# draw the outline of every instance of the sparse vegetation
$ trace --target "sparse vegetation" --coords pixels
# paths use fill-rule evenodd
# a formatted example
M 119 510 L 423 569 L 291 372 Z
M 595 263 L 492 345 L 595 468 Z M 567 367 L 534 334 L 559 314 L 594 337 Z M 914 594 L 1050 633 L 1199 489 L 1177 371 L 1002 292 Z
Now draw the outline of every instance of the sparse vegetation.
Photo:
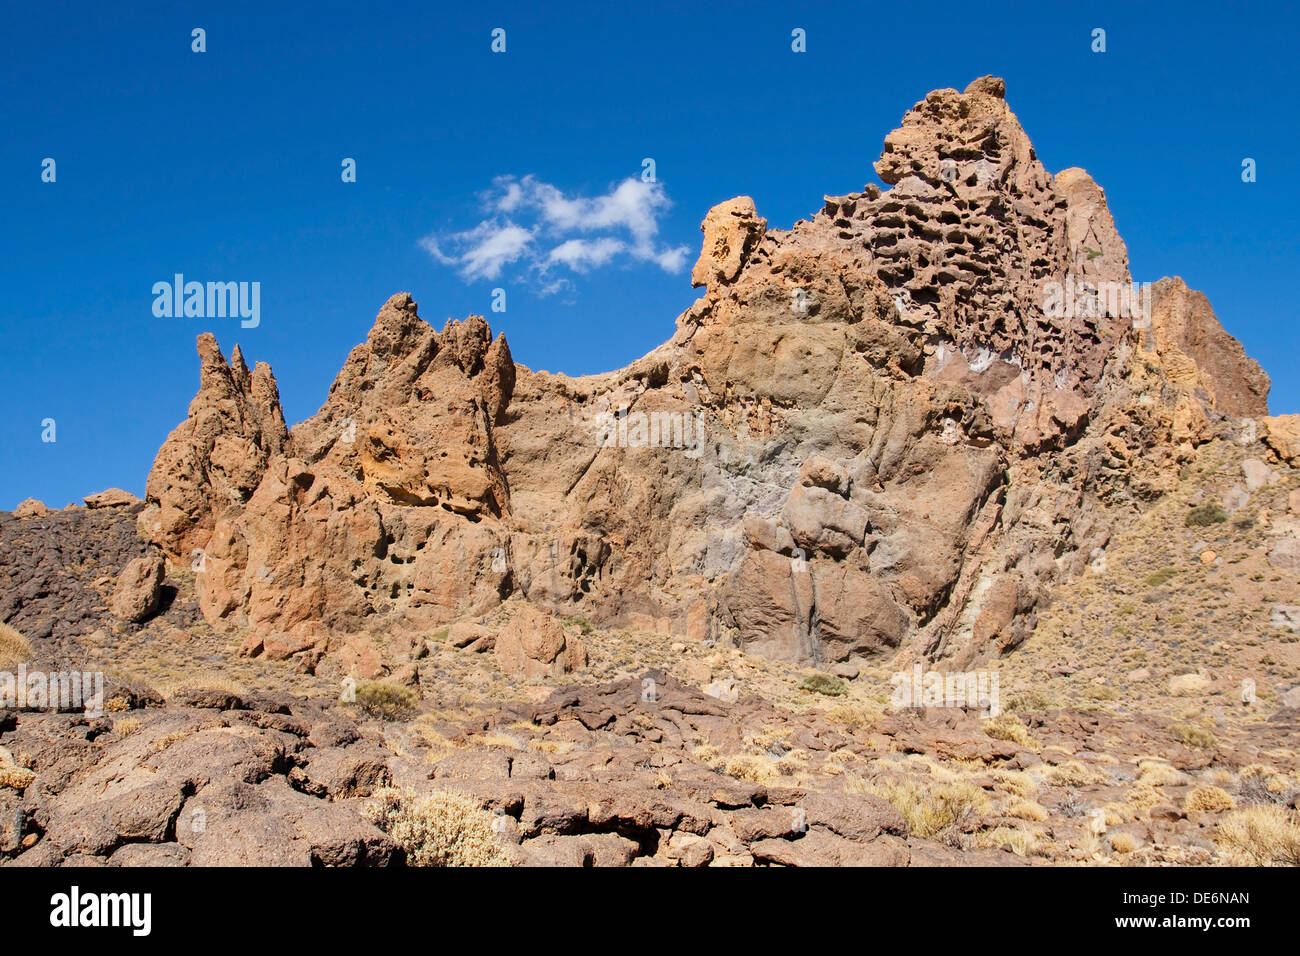
M 1173 567 L 1167 567 L 1163 569 L 1152 573 L 1144 578 L 1143 583 L 1146 587 L 1151 588 L 1158 587 L 1166 583 L 1174 577 L 1178 573 L 1178 569 Z
M 1300 865 L 1300 816 L 1295 812 L 1273 805 L 1260 805 L 1237 811 L 1227 817 L 1219 824 L 1215 840 L 1220 849 L 1230 861 L 1254 866 Z
M 1169 730 L 1171 735 L 1177 740 L 1187 746 L 1202 749 L 1210 749 L 1216 747 L 1218 743 L 1216 735 L 1211 731 L 1203 727 L 1189 723 L 1177 723 L 1170 726 Z
M 7 667 L 15 666 L 28 660 L 32 654 L 32 648 L 30 642 L 18 630 L 7 624 L 0 623 L 0 666 Z
M 1297 789 L 1288 779 L 1271 768 L 1256 764 L 1252 764 L 1243 769 L 1239 775 L 1238 788 L 1241 804 L 1272 804 L 1287 805 L 1296 797 Z
M 1102 771 L 1089 768 L 1077 760 L 1071 760 L 1060 764 L 1049 767 L 1043 772 L 1043 778 L 1049 783 L 1057 786 L 1076 787 L 1102 783 L 1107 780 L 1107 775 Z
M 1220 812 L 1235 809 L 1235 802 L 1231 795 L 1221 788 L 1213 785 L 1206 785 L 1195 788 L 1187 797 L 1184 804 L 1184 809 L 1188 811 L 1199 811 Z
M 411 865 L 435 867 L 498 867 L 514 865 L 514 858 L 492 830 L 493 816 L 468 796 L 444 791 L 435 791 L 418 795 L 399 788 L 381 788 L 363 808 L 365 817 L 390 836 L 402 847 Z
M 1018 856 L 1025 857 L 1034 853 L 1038 847 L 1038 837 L 1031 832 L 1010 827 L 1000 826 L 980 831 L 975 835 L 974 842 L 977 847 L 999 849 L 1006 847 Z
M 418 695 L 412 688 L 381 681 L 363 681 L 358 683 L 355 689 L 355 706 L 370 716 L 386 720 L 395 720 L 407 717 L 413 713 L 418 702 Z
M 845 696 L 848 692 L 848 686 L 843 680 L 835 676 L 819 672 L 815 672 L 805 675 L 797 687 L 801 690 L 829 696 Z
M 1034 822 L 1043 822 L 1047 820 L 1049 815 L 1041 805 L 1031 800 L 1016 800 L 1006 809 L 1006 815 Z
M 583 635 L 591 634 L 593 628 L 587 618 L 580 616 L 572 616 L 564 621 L 565 626 L 574 627 L 578 628 Z
M 1010 741 L 1031 749 L 1036 749 L 1039 745 L 1023 722 L 1013 714 L 1003 713 L 996 717 L 985 721 L 983 725 L 984 733 L 991 738 Z
M 1219 505 L 1207 502 L 1196 506 L 1189 512 L 1185 519 L 1185 526 L 1190 527 L 1203 527 L 1226 521 L 1229 514 Z
M 1137 847 L 1136 839 L 1131 835 L 1125 832 L 1120 832 L 1111 835 L 1110 840 L 1111 847 L 1113 851 L 1122 855 L 1126 855 L 1132 853 Z
M 868 730 L 875 726 L 884 713 L 883 707 L 874 702 L 844 701 L 831 706 L 826 712 L 826 718 L 829 722 L 841 725 L 851 731 Z
M 1040 691 L 1032 690 L 1020 691 L 1010 696 L 1004 710 L 1008 713 L 1033 712 L 1042 712 L 1059 706 L 1059 702 Z
M 845 788 L 851 793 L 875 796 L 888 801 L 903 815 L 912 833 L 923 838 L 934 838 L 957 826 L 971 816 L 990 812 L 992 808 L 991 800 L 983 790 L 966 781 L 930 781 L 915 779 L 896 781 L 865 781 L 848 777 Z

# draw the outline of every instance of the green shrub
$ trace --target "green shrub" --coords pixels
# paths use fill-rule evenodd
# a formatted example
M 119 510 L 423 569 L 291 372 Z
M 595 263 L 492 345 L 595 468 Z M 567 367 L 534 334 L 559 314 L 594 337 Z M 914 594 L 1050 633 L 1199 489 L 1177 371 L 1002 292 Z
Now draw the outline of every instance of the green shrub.
M 585 617 L 577 616 L 573 616 L 564 621 L 565 626 L 578 627 L 583 635 L 591 633 L 593 627 Z
M 798 686 L 800 690 L 818 693 L 828 696 L 843 696 L 847 694 L 848 690 L 847 684 L 839 678 L 828 674 L 820 673 L 813 673 L 804 677 Z
M 1211 503 L 1204 503 L 1193 508 L 1188 514 L 1185 520 L 1186 527 L 1202 527 L 1226 521 L 1229 514 L 1219 505 Z
M 1167 582 L 1178 573 L 1178 569 L 1172 567 L 1168 567 L 1148 575 L 1143 582 L 1146 587 L 1159 587 Z

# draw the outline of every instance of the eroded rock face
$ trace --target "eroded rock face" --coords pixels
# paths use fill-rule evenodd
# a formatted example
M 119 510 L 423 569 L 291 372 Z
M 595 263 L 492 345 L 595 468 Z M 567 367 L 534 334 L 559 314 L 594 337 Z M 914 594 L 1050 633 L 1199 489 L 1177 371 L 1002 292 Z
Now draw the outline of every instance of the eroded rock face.
M 318 414 L 286 434 L 269 369 L 225 364 L 210 337 L 201 338 L 202 390 L 156 462 L 140 527 L 173 558 L 201 549 L 200 606 L 214 627 L 360 661 L 367 631 L 395 636 L 385 654 L 421 647 L 430 628 L 480 614 L 513 594 L 566 617 L 578 610 L 594 622 L 671 631 L 794 660 L 836 661 L 912 647 L 917 655 L 971 664 L 1016 646 L 1029 631 L 1033 610 L 1059 574 L 1077 572 L 1110 537 L 1106 507 L 1134 508 L 1164 492 L 1181 461 L 1233 416 L 1264 414 L 1268 381 L 1196 296 L 1172 279 L 1156 286 L 1151 328 L 1111 291 L 1129 286 L 1128 256 L 1098 185 L 1079 168 L 1049 175 L 1004 99 L 1004 83 L 985 76 L 966 89 L 931 92 L 888 137 L 876 171 L 891 188 L 826 198 L 822 211 L 788 231 L 770 230 L 747 196 L 720 203 L 703 220 L 704 245 L 691 280 L 707 287 L 664 345 L 619 371 L 576 379 L 515 366 L 505 341 L 478 316 L 433 330 L 404 293 L 385 302 L 365 343 L 353 350 Z M 553 667 L 557 654 L 497 637 L 497 655 Z
M 260 362 L 250 373 L 237 346 L 228 365 L 213 335 L 199 335 L 200 389 L 190 406 L 188 417 L 170 435 L 159 452 L 146 484 L 147 507 L 140 514 L 139 525 L 143 535 L 159 544 L 168 554 L 178 557 L 204 546 L 219 515 L 246 502 L 260 483 L 270 457 L 283 451 L 288 437 L 274 377 L 268 365 Z
M 1222 328 L 1204 295 L 1188 288 L 1181 278 L 1165 278 L 1154 284 L 1152 326 L 1156 348 L 1175 383 L 1190 390 L 1202 389 L 1212 405 L 1224 413 L 1238 417 L 1262 417 L 1268 414 L 1267 400 L 1270 384 L 1269 376 L 1248 356 L 1240 343 Z

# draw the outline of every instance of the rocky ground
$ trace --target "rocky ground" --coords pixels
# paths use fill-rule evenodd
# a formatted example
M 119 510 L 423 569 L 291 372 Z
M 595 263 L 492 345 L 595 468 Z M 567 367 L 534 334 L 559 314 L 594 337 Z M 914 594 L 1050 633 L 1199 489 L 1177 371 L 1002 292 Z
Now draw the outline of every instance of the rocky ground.
M 1244 813 L 1287 813 L 1300 792 L 1296 622 L 1278 599 L 1298 592 L 1297 571 L 1269 563 L 1270 544 L 1300 485 L 1290 473 L 1258 471 L 1240 446 L 1216 443 L 1203 449 L 1166 501 L 1109 544 L 1103 561 L 1059 587 L 1032 637 L 997 663 L 1003 713 L 992 721 L 971 708 L 893 706 L 890 662 L 855 661 L 824 672 L 662 632 L 596 629 L 579 617 L 557 626 L 520 601 L 430 634 L 410 669 L 348 686 L 310 671 L 301 658 L 269 659 L 212 632 L 193 611 L 193 576 L 171 568 L 152 617 L 133 623 L 115 615 L 114 565 L 131 558 L 137 504 L 0 519 L 6 569 L 24 596 L 62 585 L 80 597 L 74 614 L 15 617 L 42 638 L 29 642 L 28 668 L 76 664 L 110 674 L 104 716 L 24 711 L 0 715 L 0 855 L 11 865 L 383 865 L 416 862 L 428 842 L 375 809 L 393 801 L 411 813 L 436 798 L 438 819 L 456 829 L 449 861 L 541 865 L 1157 865 L 1259 862 L 1221 832 Z M 509 642 L 521 623 L 584 657 L 568 672 Z M 1231 516 L 1205 527 L 1185 524 L 1192 507 L 1227 497 Z M 69 584 L 48 584 L 55 555 L 75 554 Z M 1242 703 L 1241 681 L 1256 680 L 1255 700 Z M 483 837 L 476 856 L 467 834 Z

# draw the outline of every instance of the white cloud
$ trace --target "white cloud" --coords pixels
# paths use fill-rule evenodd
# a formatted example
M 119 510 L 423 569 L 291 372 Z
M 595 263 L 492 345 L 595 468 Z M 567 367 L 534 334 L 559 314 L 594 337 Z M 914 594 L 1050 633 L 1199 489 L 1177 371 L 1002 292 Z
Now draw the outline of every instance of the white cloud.
M 441 263 L 456 266 L 461 276 L 467 281 L 483 278 L 491 280 L 498 278 L 504 266 L 514 262 L 526 255 L 533 240 L 533 232 L 508 220 L 501 222 L 491 220 L 482 222 L 474 229 L 452 235 L 442 242 L 432 235 L 421 240 L 420 245 Z M 450 255 L 443 251 L 443 244 L 454 250 Z
M 472 229 L 441 238 L 432 234 L 421 241 L 421 246 L 439 263 L 456 267 L 464 280 L 497 279 L 508 265 L 523 264 L 543 295 L 572 286 L 568 279 L 554 274 L 557 269 L 581 274 L 623 260 L 654 263 L 666 272 L 680 272 L 688 264 L 688 246 L 663 247 L 658 244 L 659 218 L 672 204 L 661 184 L 628 177 L 604 194 L 590 197 L 566 195 L 560 188 L 530 176 L 498 176 L 481 198 L 490 217 Z
M 561 263 L 578 272 L 586 272 L 589 268 L 602 266 L 627 247 L 620 240 L 609 238 L 593 240 L 583 239 L 569 239 L 551 250 L 547 257 L 548 263 Z

